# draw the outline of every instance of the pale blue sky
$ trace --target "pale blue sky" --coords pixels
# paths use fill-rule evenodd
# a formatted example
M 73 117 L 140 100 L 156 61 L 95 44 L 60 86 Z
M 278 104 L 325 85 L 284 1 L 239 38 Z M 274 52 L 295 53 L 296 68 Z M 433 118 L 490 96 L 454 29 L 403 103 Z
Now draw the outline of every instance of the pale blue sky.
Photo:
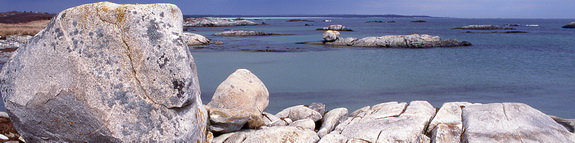
M 575 13 L 571 11 L 575 8 L 575 0 L 180 0 L 176 1 L 158 0 L 108 0 L 117 3 L 173 3 L 179 6 L 182 10 L 184 14 L 217 14 L 262 15 L 293 14 L 372 14 L 376 15 L 385 14 L 416 15 L 424 15 L 440 17 L 475 18 L 575 18 Z M 14 10 L 21 11 L 30 11 L 51 12 L 55 13 L 71 7 L 85 3 L 98 2 L 94 0 L 0 0 L 0 12 L 10 11 Z

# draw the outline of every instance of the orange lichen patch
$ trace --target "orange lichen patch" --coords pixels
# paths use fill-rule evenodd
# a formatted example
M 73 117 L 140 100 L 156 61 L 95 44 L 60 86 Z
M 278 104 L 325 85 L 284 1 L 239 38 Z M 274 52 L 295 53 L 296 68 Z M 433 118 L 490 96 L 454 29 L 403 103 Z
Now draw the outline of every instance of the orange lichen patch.
M 0 23 L 0 32 L 0 36 L 4 37 L 10 35 L 34 35 L 46 27 L 50 21 L 51 20 L 37 20 L 39 21 L 34 21 L 23 23 L 8 24 L 4 23 Z
M 127 11 L 127 6 L 119 6 L 121 7 L 117 7 L 115 10 L 116 14 L 116 22 L 119 23 L 124 23 L 125 19 L 125 15 Z

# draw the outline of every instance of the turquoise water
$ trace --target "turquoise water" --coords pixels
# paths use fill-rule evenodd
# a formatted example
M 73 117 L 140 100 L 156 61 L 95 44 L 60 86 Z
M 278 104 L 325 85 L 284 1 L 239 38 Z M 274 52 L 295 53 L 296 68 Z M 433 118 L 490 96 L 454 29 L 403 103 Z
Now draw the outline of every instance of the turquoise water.
M 236 69 L 245 68 L 256 74 L 266 85 L 270 92 L 270 104 L 267 111 L 274 113 L 293 105 L 320 102 L 326 104 L 329 109 L 344 107 L 354 110 L 361 107 L 389 101 L 401 101 L 426 100 L 439 108 L 443 102 L 466 101 L 483 103 L 506 102 L 523 102 L 548 114 L 571 118 L 575 118 L 575 74 L 575 29 L 562 29 L 561 26 L 570 22 L 570 20 L 522 19 L 463 19 L 435 18 L 425 19 L 428 23 L 411 23 L 412 19 L 345 18 L 333 19 L 331 23 L 324 23 L 320 17 L 314 22 L 307 22 L 315 26 L 303 26 L 306 22 L 288 23 L 283 19 L 266 20 L 270 25 L 263 26 L 215 28 L 195 28 L 193 32 L 207 35 L 227 29 L 244 30 L 254 30 L 296 35 L 263 37 L 207 37 L 227 43 L 219 47 L 211 47 L 193 50 L 199 73 L 203 102 L 208 103 L 217 85 Z M 354 37 L 377 36 L 392 34 L 411 34 L 415 33 L 437 35 L 445 39 L 452 38 L 471 42 L 475 46 L 465 47 L 417 49 L 332 47 L 316 45 L 304 45 L 292 44 L 296 42 L 321 40 L 322 31 L 313 30 L 331 24 L 344 24 L 355 32 L 342 32 L 342 37 Z M 513 27 L 528 32 L 519 34 L 487 33 L 492 31 L 472 31 L 481 33 L 464 33 L 468 30 L 460 30 L 451 28 L 471 24 L 538 24 L 538 27 Z M 244 52 L 245 49 L 282 49 L 293 52 L 276 53 Z M 364 23 L 371 20 L 396 21 L 396 23 Z

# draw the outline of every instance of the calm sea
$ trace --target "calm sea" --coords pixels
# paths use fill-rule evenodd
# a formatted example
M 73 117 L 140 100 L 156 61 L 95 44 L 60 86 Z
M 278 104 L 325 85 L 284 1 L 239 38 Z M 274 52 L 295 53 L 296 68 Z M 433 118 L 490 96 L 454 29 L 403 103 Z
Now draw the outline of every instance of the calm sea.
M 518 102 L 525 103 L 547 114 L 570 118 L 575 118 L 575 55 L 575 29 L 564 29 L 560 27 L 575 20 L 563 19 L 464 19 L 446 18 L 299 18 L 314 22 L 286 22 L 287 18 L 278 18 L 262 17 L 253 20 L 266 23 L 270 25 L 239 27 L 216 27 L 192 28 L 187 31 L 204 35 L 215 41 L 223 41 L 225 45 L 214 45 L 192 50 L 198 69 L 204 104 L 209 102 L 216 87 L 236 69 L 243 68 L 249 69 L 263 81 L 270 92 L 270 103 L 266 111 L 272 113 L 276 113 L 285 108 L 295 105 L 317 102 L 324 103 L 328 109 L 345 107 L 352 111 L 362 107 L 390 101 L 408 102 L 415 100 L 425 100 L 440 108 L 443 102 L 464 101 L 481 103 Z M 322 31 L 314 30 L 332 24 L 343 24 L 354 32 L 341 32 L 342 37 L 358 37 L 415 34 L 427 34 L 440 36 L 444 39 L 455 39 L 472 42 L 473 46 L 465 47 L 416 49 L 394 48 L 365 48 L 294 44 L 300 42 L 322 40 Z M 452 29 L 471 24 L 484 24 L 503 25 L 508 24 L 539 25 L 512 27 L 527 33 L 490 33 L 494 31 L 502 32 L 507 30 L 476 31 Z M 254 30 L 288 35 L 257 37 L 215 37 L 210 34 L 230 30 Z M 365 23 L 368 21 L 395 21 L 395 23 Z M 288 52 L 254 52 L 254 50 L 271 50 Z M 425 23 L 411 23 L 415 20 L 425 20 Z M 332 22 L 323 22 L 328 19 Z
M 288 22 L 284 19 L 259 18 L 256 22 L 265 22 L 270 25 L 238 27 L 194 28 L 189 30 L 209 37 L 214 41 L 219 40 L 227 44 L 192 50 L 197 63 L 204 103 L 209 102 L 215 89 L 230 73 L 239 68 L 249 69 L 263 81 L 270 92 L 270 103 L 267 112 L 276 113 L 289 106 L 317 102 L 325 103 L 328 109 L 345 107 L 352 111 L 362 107 L 390 101 L 401 101 L 426 100 L 439 108 L 444 102 L 461 101 L 484 103 L 511 102 L 523 102 L 548 114 L 571 118 L 575 118 L 575 55 L 575 29 L 564 29 L 560 27 L 574 20 L 566 19 L 470 19 L 436 18 L 415 19 L 411 18 L 300 18 L 315 22 Z M 342 37 L 359 37 L 403 34 L 428 34 L 471 42 L 474 46 L 464 47 L 416 49 L 392 48 L 359 48 L 293 44 L 297 42 L 322 40 L 322 32 L 314 29 L 331 24 L 342 24 L 355 31 L 351 32 L 341 32 Z M 453 28 L 472 24 L 485 24 L 502 25 L 509 24 L 532 25 L 515 27 L 517 31 L 524 31 L 529 33 L 490 33 L 494 31 L 503 32 L 509 30 L 499 30 L 477 31 L 453 29 Z M 286 35 L 263 37 L 215 37 L 209 35 L 229 29 L 238 30 L 252 30 L 294 35 Z M 247 52 L 258 49 L 269 49 L 291 51 L 281 53 L 259 52 Z M 395 23 L 365 23 L 368 21 L 395 21 Z M 415 20 L 425 20 L 427 23 L 411 23 Z M 322 20 L 331 19 L 329 23 Z

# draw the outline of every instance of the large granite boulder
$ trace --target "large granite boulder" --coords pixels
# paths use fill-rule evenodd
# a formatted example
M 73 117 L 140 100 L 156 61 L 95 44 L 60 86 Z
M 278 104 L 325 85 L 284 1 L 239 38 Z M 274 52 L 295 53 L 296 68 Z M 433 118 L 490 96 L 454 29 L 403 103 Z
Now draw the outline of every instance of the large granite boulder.
M 239 26 L 250 26 L 259 25 L 258 23 L 251 21 L 243 19 L 227 19 L 219 18 L 207 17 L 204 17 L 200 18 L 185 18 L 183 26 L 190 27 L 220 27 Z
M 201 45 L 205 45 L 210 43 L 210 39 L 206 38 L 205 36 L 193 33 L 187 32 L 183 32 L 183 39 L 188 46 Z
M 575 22 L 572 22 L 566 25 L 562 26 L 562 28 L 575 28 Z
M 413 101 L 408 104 L 395 102 L 389 102 L 376 105 L 372 107 L 366 107 L 352 113 L 350 117 L 335 128 L 337 129 L 330 134 L 340 134 L 348 138 L 348 142 L 352 141 L 379 142 L 428 142 L 431 140 L 424 133 L 427 126 L 431 119 L 435 114 L 435 109 L 428 102 L 422 101 Z
M 63 11 L 56 16 L 45 29 L 32 38 L 28 45 L 17 50 L 11 60 L 4 65 L 0 74 L 0 88 L 8 112 L 15 126 L 27 142 L 155 142 L 159 141 L 172 142 L 204 142 L 206 137 L 207 112 L 201 105 L 199 84 L 194 60 L 182 39 L 182 14 L 177 6 L 171 4 L 121 5 L 108 2 L 101 2 L 74 7 Z
M 269 103 L 269 93 L 266 87 L 260 79 L 250 71 L 246 69 L 238 69 L 233 73 L 225 80 L 218 86 L 213 96 L 211 101 L 206 105 L 210 107 L 209 109 L 215 108 L 232 109 L 238 111 L 240 111 L 245 114 L 244 116 L 250 117 L 246 124 L 251 128 L 257 128 L 265 124 L 263 118 L 262 113 L 267 107 Z M 226 129 L 225 132 L 236 130 L 235 128 L 233 129 Z M 229 114 L 232 115 L 241 115 L 239 114 Z M 209 112 L 212 113 L 211 109 Z
M 575 142 L 574 134 L 571 133 L 565 128 L 556 122 L 549 116 L 525 104 L 519 103 L 491 103 L 493 104 L 473 105 L 469 105 L 462 109 L 462 117 L 464 132 L 462 135 L 462 142 L 565 142 Z
M 316 29 L 317 30 L 327 30 L 342 31 L 354 31 L 351 29 L 349 29 L 342 25 L 329 25 L 329 26 Z
M 214 35 L 212 36 L 265 36 L 276 35 L 280 35 L 275 33 L 270 33 L 259 31 L 252 31 L 236 30 L 232 30 L 230 31 L 226 31 L 212 34 Z

